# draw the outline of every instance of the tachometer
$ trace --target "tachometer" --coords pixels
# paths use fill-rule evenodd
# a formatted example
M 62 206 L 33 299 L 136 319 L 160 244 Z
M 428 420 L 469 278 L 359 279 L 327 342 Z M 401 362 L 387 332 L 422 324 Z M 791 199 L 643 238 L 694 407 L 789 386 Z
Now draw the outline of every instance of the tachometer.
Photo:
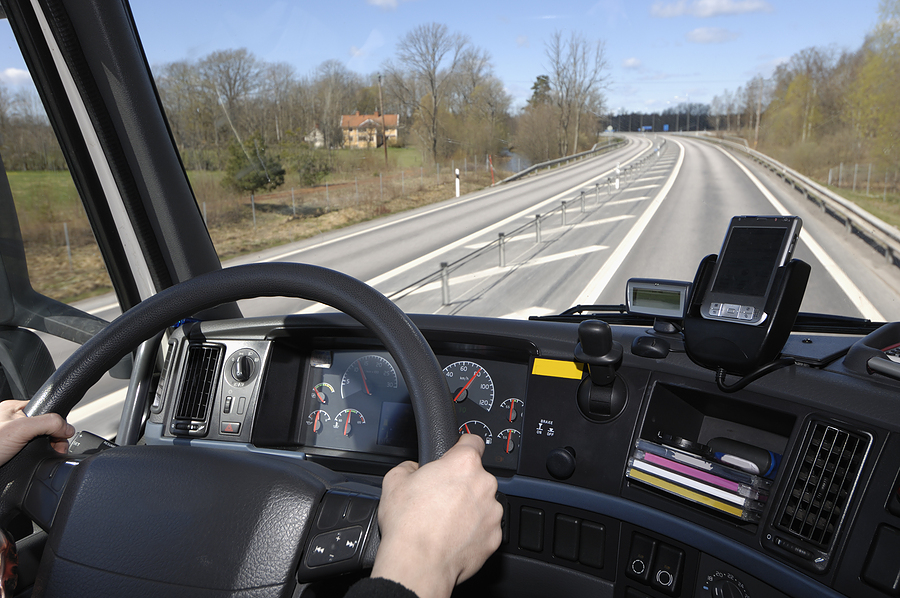
M 492 408 L 494 397 L 494 386 L 490 375 L 486 369 L 473 361 L 458 361 L 445 367 L 443 371 L 451 391 L 454 402 L 459 403 L 468 399 L 488 411 Z
M 346 369 L 341 382 L 341 394 L 343 398 L 360 393 L 369 396 L 375 395 L 380 389 L 398 389 L 398 379 L 395 369 L 387 359 L 378 355 L 364 355 L 356 360 Z

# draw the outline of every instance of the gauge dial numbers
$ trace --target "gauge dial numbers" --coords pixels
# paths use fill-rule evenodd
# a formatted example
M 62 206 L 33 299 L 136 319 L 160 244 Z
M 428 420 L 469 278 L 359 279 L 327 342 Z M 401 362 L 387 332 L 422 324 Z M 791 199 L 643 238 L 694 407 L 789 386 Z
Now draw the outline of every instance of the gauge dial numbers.
M 486 445 L 491 445 L 493 441 L 493 434 L 486 424 L 477 420 L 471 420 L 466 422 L 459 427 L 459 431 L 460 435 L 467 434 L 475 434 L 482 437 Z
M 355 409 L 345 409 L 337 414 L 334 419 L 333 428 L 343 435 L 347 437 L 351 436 L 357 426 L 365 425 L 366 421 L 362 413 Z
M 507 455 L 513 453 L 520 443 L 521 433 L 517 430 L 509 428 L 502 431 L 497 435 L 498 440 L 498 444 L 504 451 Z
M 358 393 L 364 396 L 372 396 L 377 394 L 380 389 L 398 389 L 398 379 L 396 371 L 389 361 L 383 357 L 373 354 L 361 357 L 352 362 L 344 372 L 341 382 L 341 396 L 345 399 Z
M 331 416 L 325 411 L 320 409 L 310 413 L 306 420 L 306 424 L 310 426 L 315 434 L 322 432 L 327 422 L 331 421 Z
M 491 410 L 494 400 L 494 387 L 492 379 L 487 370 L 477 363 L 470 361 L 457 361 L 445 367 L 443 371 L 455 403 L 460 403 L 468 399 L 487 411 Z

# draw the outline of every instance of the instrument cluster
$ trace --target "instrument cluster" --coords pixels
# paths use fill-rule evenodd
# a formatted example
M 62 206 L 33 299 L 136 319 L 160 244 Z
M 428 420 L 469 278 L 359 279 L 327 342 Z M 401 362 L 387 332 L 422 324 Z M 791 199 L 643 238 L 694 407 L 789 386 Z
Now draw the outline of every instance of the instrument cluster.
M 310 357 L 308 373 L 305 377 L 303 425 L 300 441 L 310 453 L 318 449 L 334 451 L 414 458 L 416 453 L 416 430 L 408 389 L 392 357 L 385 350 L 316 350 Z M 485 467 L 514 470 L 520 453 L 527 365 L 480 358 L 458 358 L 446 355 L 437 355 L 448 385 L 448 400 L 453 401 L 459 432 L 480 435 L 485 441 Z

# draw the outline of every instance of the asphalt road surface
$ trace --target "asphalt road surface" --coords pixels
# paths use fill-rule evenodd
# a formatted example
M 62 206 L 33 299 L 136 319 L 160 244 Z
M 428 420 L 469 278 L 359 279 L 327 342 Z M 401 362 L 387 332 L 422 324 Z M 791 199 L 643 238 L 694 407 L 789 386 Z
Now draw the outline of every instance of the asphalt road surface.
M 730 217 L 739 214 L 796 214 L 804 220 L 801 240 L 794 256 L 809 263 L 813 270 L 801 310 L 863 317 L 880 321 L 900 320 L 900 268 L 885 264 L 885 258 L 767 170 L 752 161 L 693 137 L 635 134 L 620 150 L 512 183 L 233 260 L 227 264 L 279 261 L 307 262 L 336 269 L 368 282 L 410 313 L 437 313 L 521 318 L 559 312 L 577 304 L 622 304 L 626 280 L 633 277 L 691 280 L 702 257 L 719 251 Z M 126 382 L 105 377 L 69 416 L 76 426 L 109 436 L 114 434 Z M 327 308 L 297 299 L 269 298 L 241 302 L 245 316 L 316 312 Z M 107 320 L 118 315 L 115 300 L 107 295 L 77 305 Z M 57 364 L 73 349 L 70 343 L 47 340 Z M 441 263 L 447 263 L 447 287 L 441 288 Z M 535 220 L 541 214 L 538 242 Z M 505 234 L 501 256 L 499 233 Z

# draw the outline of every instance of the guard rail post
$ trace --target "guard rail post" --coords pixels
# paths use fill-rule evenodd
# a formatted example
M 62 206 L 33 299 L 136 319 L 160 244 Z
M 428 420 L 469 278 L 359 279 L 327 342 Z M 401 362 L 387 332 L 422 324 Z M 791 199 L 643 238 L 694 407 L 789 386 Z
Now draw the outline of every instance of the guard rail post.
M 498 235 L 499 255 L 499 266 L 502 268 L 506 266 L 505 249 L 505 233 L 500 232 Z
M 581 213 L 585 213 L 585 191 L 582 190 L 580 193 L 580 203 Z
M 442 305 L 446 306 L 450 304 L 449 287 L 449 268 L 447 262 L 440 262 L 441 276 Z
M 566 226 L 566 218 L 567 220 L 566 207 L 567 203 L 564 199 L 561 203 L 561 224 L 563 227 Z
M 600 192 L 599 188 L 600 184 L 599 183 L 595 183 L 595 196 L 596 204 L 599 205 L 600 201 Z
M 541 232 L 541 215 L 536 213 L 535 217 L 535 221 L 536 243 L 542 243 Z

